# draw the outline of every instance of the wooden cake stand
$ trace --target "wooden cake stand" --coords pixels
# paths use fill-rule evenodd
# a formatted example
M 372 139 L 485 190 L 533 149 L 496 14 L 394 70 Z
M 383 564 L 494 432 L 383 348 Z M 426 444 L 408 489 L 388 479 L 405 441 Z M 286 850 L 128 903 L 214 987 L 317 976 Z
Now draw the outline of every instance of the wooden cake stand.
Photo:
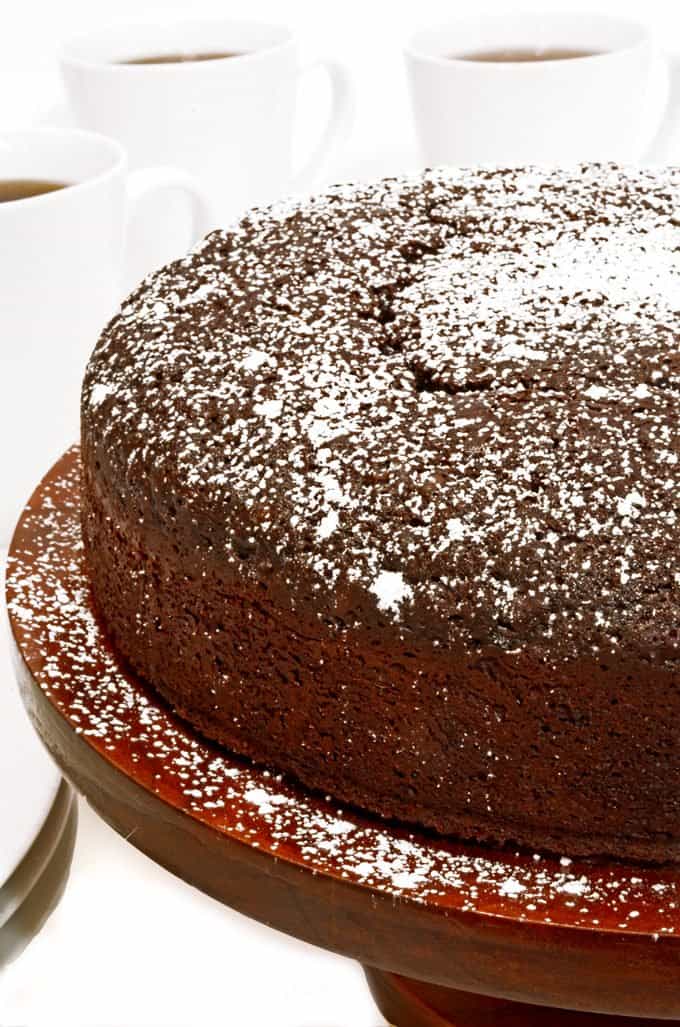
M 175 716 L 158 697 L 120 666 L 92 613 L 79 545 L 78 451 L 71 450 L 58 462 L 36 491 L 17 528 L 10 556 L 7 591 L 20 683 L 27 708 L 42 739 L 66 775 L 107 821 L 149 857 L 225 904 L 291 935 L 361 961 L 381 1013 L 396 1027 L 530 1027 L 631 1026 L 643 1018 L 654 1024 L 680 1017 L 680 869 L 588 863 L 447 842 L 378 821 L 311 794 L 206 742 Z

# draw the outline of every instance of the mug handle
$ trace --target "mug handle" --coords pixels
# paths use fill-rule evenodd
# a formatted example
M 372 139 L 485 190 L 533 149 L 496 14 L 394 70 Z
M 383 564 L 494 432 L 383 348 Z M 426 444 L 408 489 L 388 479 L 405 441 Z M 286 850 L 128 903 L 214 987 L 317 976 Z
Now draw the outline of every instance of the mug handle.
M 659 164 L 664 163 L 667 159 L 670 148 L 680 128 L 680 55 L 665 55 L 661 58 L 665 62 L 668 81 L 668 89 L 665 107 L 661 124 L 644 154 L 644 163 Z
M 312 186 L 317 182 L 349 134 L 354 118 L 355 100 L 350 78 L 345 68 L 340 64 L 331 60 L 318 60 L 302 67 L 297 74 L 301 77 L 311 71 L 323 69 L 329 77 L 332 93 L 331 108 L 328 121 L 320 140 L 303 166 L 293 177 L 291 185 L 292 191 L 303 190 Z
M 216 227 L 205 192 L 194 177 L 188 173 L 176 168 L 160 166 L 139 169 L 129 172 L 127 177 L 128 219 L 134 218 L 136 212 L 143 199 L 151 194 L 168 189 L 178 190 L 185 194 L 190 204 L 192 218 L 190 246 L 199 241 L 207 232 Z

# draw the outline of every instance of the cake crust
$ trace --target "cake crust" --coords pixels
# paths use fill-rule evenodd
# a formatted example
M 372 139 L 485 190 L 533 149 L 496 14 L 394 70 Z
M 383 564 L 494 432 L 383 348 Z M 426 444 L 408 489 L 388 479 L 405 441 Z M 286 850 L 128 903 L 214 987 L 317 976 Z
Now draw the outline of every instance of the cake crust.
M 585 855 L 602 854 L 656 860 L 680 858 L 678 457 L 680 173 L 587 165 L 565 173 L 529 169 L 429 172 L 421 176 L 333 190 L 309 201 L 253 212 L 231 231 L 214 233 L 189 256 L 146 280 L 105 331 L 90 361 L 82 389 L 83 538 L 97 607 L 119 653 L 201 731 L 234 750 L 370 811 L 455 835 Z

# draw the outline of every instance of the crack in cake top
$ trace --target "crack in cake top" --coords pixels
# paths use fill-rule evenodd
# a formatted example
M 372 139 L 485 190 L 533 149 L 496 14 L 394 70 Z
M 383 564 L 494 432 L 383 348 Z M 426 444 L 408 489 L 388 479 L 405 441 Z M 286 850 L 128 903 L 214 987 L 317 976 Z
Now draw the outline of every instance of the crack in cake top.
M 90 360 L 83 389 L 83 441 L 90 440 L 125 494 L 142 496 L 184 527 L 190 558 L 200 563 L 215 552 L 231 570 L 234 585 L 285 581 L 287 601 L 296 609 L 308 607 L 335 629 L 379 621 L 472 650 L 490 644 L 513 652 L 529 645 L 550 660 L 622 650 L 661 662 L 677 660 L 680 563 L 678 556 L 678 390 L 680 386 L 680 220 L 677 215 L 680 169 L 640 170 L 588 164 L 568 171 L 528 169 L 434 170 L 420 176 L 335 188 L 311 200 L 253 211 L 231 230 L 213 233 L 190 255 L 146 279 L 107 328 Z

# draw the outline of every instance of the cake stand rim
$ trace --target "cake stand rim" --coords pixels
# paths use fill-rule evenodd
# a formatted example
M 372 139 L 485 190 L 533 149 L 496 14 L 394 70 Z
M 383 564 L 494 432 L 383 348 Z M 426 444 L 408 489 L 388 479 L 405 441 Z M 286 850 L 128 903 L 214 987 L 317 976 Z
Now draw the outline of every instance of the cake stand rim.
M 101 752 L 87 742 L 87 738 L 75 733 L 72 726 L 36 680 L 28 664 L 22 647 L 15 637 L 10 617 L 12 632 L 11 642 L 18 685 L 24 706 L 35 730 L 64 775 L 65 779 L 92 804 L 89 796 L 75 783 L 70 765 L 65 761 L 62 750 L 53 748 L 45 737 L 42 718 L 36 714 L 36 703 L 43 703 L 48 710 L 73 732 L 75 744 L 81 743 L 95 756 L 104 762 L 111 773 L 117 775 L 144 794 L 151 795 L 180 818 L 207 830 L 212 830 L 215 836 L 248 852 L 254 847 L 245 839 L 216 827 L 210 828 L 203 820 L 165 798 L 156 795 L 129 775 L 105 752 Z M 444 906 L 436 902 L 426 903 L 407 894 L 396 896 L 363 882 L 344 878 L 338 873 L 328 871 L 325 876 L 338 887 L 359 892 L 393 904 L 396 897 L 401 905 L 409 905 L 420 912 L 448 919 L 457 917 L 484 922 L 525 927 L 554 934 L 560 931 L 633 939 L 651 939 L 652 933 L 635 929 L 623 931 L 608 926 L 590 927 L 585 925 L 527 920 L 490 910 L 464 909 Z M 289 866 L 292 870 L 319 876 L 321 872 L 292 857 L 274 855 L 257 846 L 258 852 L 275 860 L 277 864 Z M 664 943 L 680 945 L 680 935 L 664 935 Z M 126 841 L 138 848 L 133 835 Z M 389 824 L 383 824 L 383 830 L 389 830 Z M 304 792 L 300 785 L 295 786 Z
M 577 983 L 575 993 L 569 984 L 526 987 L 493 983 L 480 971 L 475 959 L 461 969 L 456 958 L 452 958 L 450 973 L 430 969 L 406 950 L 402 959 L 372 956 L 338 939 L 322 939 L 282 924 L 279 919 L 255 914 L 196 880 L 169 859 L 158 855 L 139 833 L 130 835 L 102 806 L 102 802 L 72 769 L 59 746 L 51 743 L 35 705 L 39 705 L 64 728 L 92 759 L 104 764 L 107 772 L 142 797 L 163 803 L 167 811 L 190 831 L 200 834 L 211 830 L 205 823 L 154 797 L 113 763 L 101 760 L 101 754 L 79 737 L 32 678 L 24 662 L 25 680 L 19 683 L 29 716 L 42 740 L 73 787 L 83 795 L 97 814 L 129 843 L 170 872 L 220 902 L 277 930 L 345 957 L 358 959 L 365 966 L 381 972 L 492 998 L 524 1003 L 546 1009 L 557 1008 L 578 1012 L 640 1017 L 641 1027 L 649 1016 L 680 1018 L 680 990 L 670 1015 L 656 1005 L 626 1004 L 613 1008 L 611 1002 L 601 1006 L 586 997 L 595 993 Z M 456 940 L 451 955 L 456 956 L 469 945 L 476 952 L 478 940 L 489 932 L 488 942 L 496 960 L 498 952 L 515 951 L 533 968 L 532 956 L 546 947 L 553 953 L 549 958 L 551 965 L 570 952 L 579 965 L 588 954 L 596 957 L 601 948 L 607 960 L 613 959 L 617 945 L 625 939 L 633 964 L 653 949 L 671 956 L 664 966 L 665 973 L 680 966 L 675 937 L 667 937 L 657 946 L 647 934 L 623 934 L 565 925 L 535 923 L 470 911 L 444 910 L 440 907 L 427 907 L 406 897 L 396 905 L 392 896 L 351 881 L 330 877 L 325 883 L 356 907 L 375 903 L 370 913 L 387 913 L 391 918 L 427 919 L 451 928 L 449 941 Z M 276 877 L 285 891 L 296 877 L 304 888 L 311 878 L 325 886 L 321 876 L 289 860 L 274 861 L 270 855 L 230 835 L 215 831 L 210 833 L 245 860 L 255 859 L 280 863 Z M 23 656 L 17 647 L 17 657 L 23 662 Z

